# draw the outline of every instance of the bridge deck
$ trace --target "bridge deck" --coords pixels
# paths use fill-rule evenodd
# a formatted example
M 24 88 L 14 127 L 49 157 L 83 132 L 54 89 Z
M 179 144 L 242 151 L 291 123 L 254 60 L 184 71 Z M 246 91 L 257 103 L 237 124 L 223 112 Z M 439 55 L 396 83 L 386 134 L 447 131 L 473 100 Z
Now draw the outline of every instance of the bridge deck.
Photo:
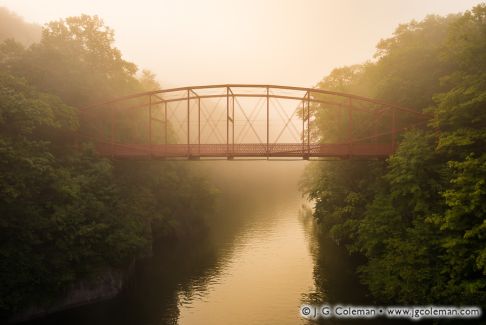
M 104 156 L 123 158 L 141 158 L 145 157 L 168 158 L 189 158 L 206 157 L 210 158 L 257 157 L 280 157 L 284 158 L 291 157 L 311 158 L 312 157 L 352 157 L 374 158 L 387 157 L 394 152 L 393 147 L 389 144 L 349 144 L 345 143 L 335 144 L 287 144 L 283 143 L 275 144 L 262 144 L 258 143 L 246 144 L 176 144 L 142 144 L 98 143 L 96 148 L 99 153 Z
M 140 93 L 114 99 L 80 109 L 83 131 L 82 136 L 94 142 L 97 150 L 103 156 L 123 159 L 140 158 L 246 158 L 261 157 L 302 158 L 325 157 L 374 159 L 391 156 L 396 148 L 398 135 L 406 129 L 423 125 L 429 120 L 430 116 L 417 111 L 374 99 L 349 94 L 317 89 L 275 85 L 246 84 L 222 84 L 175 88 Z M 328 120 L 324 139 L 333 139 L 333 143 L 317 144 L 320 132 L 318 119 Z M 177 141 L 181 144 L 166 144 Z

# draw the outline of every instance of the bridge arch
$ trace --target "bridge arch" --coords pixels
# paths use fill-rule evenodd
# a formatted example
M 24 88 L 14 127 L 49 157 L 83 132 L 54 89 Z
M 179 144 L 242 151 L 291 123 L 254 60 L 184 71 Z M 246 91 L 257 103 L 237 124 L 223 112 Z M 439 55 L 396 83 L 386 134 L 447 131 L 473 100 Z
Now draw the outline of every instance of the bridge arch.
M 311 88 L 275 85 L 249 84 L 220 84 L 166 89 L 140 93 L 113 99 L 80 109 L 83 129 L 81 135 L 92 140 L 101 155 L 117 158 L 162 158 L 166 159 L 239 158 L 318 158 L 327 157 L 350 158 L 383 158 L 393 153 L 397 145 L 397 135 L 405 129 L 418 125 L 423 125 L 428 119 L 426 115 L 412 109 L 365 97 L 344 93 Z M 325 119 L 330 132 L 320 132 L 317 127 L 318 119 Z

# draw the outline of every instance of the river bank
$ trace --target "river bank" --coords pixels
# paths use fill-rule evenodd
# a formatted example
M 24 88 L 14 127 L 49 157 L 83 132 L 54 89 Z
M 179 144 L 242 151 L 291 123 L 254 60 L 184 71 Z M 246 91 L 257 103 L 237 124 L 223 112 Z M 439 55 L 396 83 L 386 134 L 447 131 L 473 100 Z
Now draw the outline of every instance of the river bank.
M 351 281 L 352 271 L 344 262 L 345 258 L 340 249 L 330 243 L 325 247 L 318 243 L 309 204 L 296 189 L 299 173 L 292 177 L 292 170 L 282 177 L 289 186 L 274 187 L 263 174 L 282 175 L 280 168 L 289 168 L 288 166 L 263 163 L 254 179 L 246 181 L 254 189 L 245 196 L 237 195 L 239 191 L 223 192 L 215 214 L 208 218 L 208 231 L 197 240 L 167 240 L 154 247 L 153 256 L 139 261 L 135 267 L 131 278 L 124 290 L 114 299 L 58 313 L 37 321 L 28 323 L 33 325 L 67 323 L 75 325 L 116 323 L 121 324 L 229 324 L 308 324 L 307 320 L 299 316 L 299 305 L 309 302 L 309 297 L 324 299 L 346 294 L 351 301 L 357 292 L 344 288 L 340 291 L 342 284 Z M 239 168 L 244 169 L 249 167 L 232 164 L 229 168 L 233 169 L 234 177 L 240 177 Z M 236 181 L 230 178 L 221 179 L 219 187 L 224 188 L 224 183 L 231 183 Z M 239 190 L 245 190 L 244 180 L 238 183 Z M 315 263 L 331 263 L 324 268 Z M 328 259 L 320 259 L 319 254 L 324 254 Z M 322 281 L 322 275 L 331 281 Z M 323 249 L 328 252 L 320 253 Z M 316 284 L 323 284 L 322 288 Z

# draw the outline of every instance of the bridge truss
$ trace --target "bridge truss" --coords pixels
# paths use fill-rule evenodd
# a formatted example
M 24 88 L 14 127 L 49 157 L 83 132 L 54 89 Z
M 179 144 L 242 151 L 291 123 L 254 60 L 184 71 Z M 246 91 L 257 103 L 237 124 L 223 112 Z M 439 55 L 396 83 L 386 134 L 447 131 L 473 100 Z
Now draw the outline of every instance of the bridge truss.
M 242 84 L 215 85 L 175 88 L 141 93 L 115 99 L 80 109 L 82 124 L 81 134 L 94 142 L 97 150 L 102 155 L 115 158 L 161 158 L 165 159 L 238 158 L 298 158 L 303 159 L 329 157 L 348 158 L 385 158 L 396 150 L 398 134 L 408 128 L 425 123 L 428 116 L 411 109 L 364 97 L 318 89 L 272 85 Z

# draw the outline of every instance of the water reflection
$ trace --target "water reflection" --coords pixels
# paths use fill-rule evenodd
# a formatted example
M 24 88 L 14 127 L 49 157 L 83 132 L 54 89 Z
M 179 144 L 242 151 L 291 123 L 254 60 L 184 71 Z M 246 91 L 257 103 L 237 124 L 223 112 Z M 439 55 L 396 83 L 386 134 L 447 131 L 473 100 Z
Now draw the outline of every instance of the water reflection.
M 342 249 L 335 246 L 331 241 L 323 239 L 316 232 L 310 208 L 297 191 L 294 183 L 287 187 L 246 190 L 238 189 L 239 196 L 232 200 L 227 198 L 218 209 L 219 213 L 208 220 L 210 232 L 203 237 L 190 241 L 165 241 L 154 248 L 154 256 L 138 263 L 128 287 L 122 295 L 110 301 L 63 312 L 34 324 L 148 324 L 152 325 L 185 324 L 308 324 L 306 320 L 300 317 L 299 308 L 302 303 L 350 303 L 366 302 L 364 293 L 353 272 L 353 268 Z M 254 188 L 254 179 L 249 184 Z
M 307 206 L 301 210 L 303 214 L 301 218 L 307 230 L 309 247 L 313 260 L 314 269 L 313 274 L 315 286 L 315 290 L 309 292 L 303 296 L 302 302 L 306 304 L 318 305 L 319 306 L 324 304 L 333 305 L 351 305 L 372 306 L 376 304 L 365 287 L 359 281 L 356 271 L 359 264 L 365 262 L 360 256 L 349 256 L 345 248 L 338 246 L 335 242 L 330 239 L 328 235 L 319 231 L 319 227 L 315 225 L 312 216 L 312 211 Z M 327 319 L 320 319 L 316 321 L 309 320 L 308 325 L 320 324 L 324 325 L 339 324 L 370 324 L 385 325 L 410 324 L 408 320 L 389 319 L 385 318 L 363 319 L 342 319 L 331 318 Z M 429 322 L 420 321 L 423 325 L 431 324 Z
M 309 250 L 308 226 L 298 218 L 302 202 L 299 192 L 288 192 L 282 196 L 248 196 L 248 201 L 235 208 L 234 202 L 228 207 L 221 207 L 224 212 L 220 214 L 211 234 L 193 243 L 165 242 L 156 247 L 154 256 L 138 264 L 134 272 L 134 276 L 127 289 L 121 296 L 112 301 L 64 312 L 44 320 L 39 323 L 100 324 L 112 323 L 123 324 L 293 324 L 304 323 L 298 313 L 303 294 L 314 289 L 313 269 L 313 259 Z
M 224 250 L 220 252 L 225 262 L 218 271 L 217 281 L 208 285 L 204 294 L 188 299 L 183 291 L 179 296 L 180 306 L 179 324 L 287 324 L 303 323 L 298 314 L 298 308 L 301 303 L 301 294 L 313 289 L 313 279 L 312 275 L 313 263 L 305 238 L 305 231 L 297 218 L 301 200 L 297 195 L 288 197 L 283 201 L 274 202 L 248 216 L 246 225 L 233 243 L 231 250 Z

